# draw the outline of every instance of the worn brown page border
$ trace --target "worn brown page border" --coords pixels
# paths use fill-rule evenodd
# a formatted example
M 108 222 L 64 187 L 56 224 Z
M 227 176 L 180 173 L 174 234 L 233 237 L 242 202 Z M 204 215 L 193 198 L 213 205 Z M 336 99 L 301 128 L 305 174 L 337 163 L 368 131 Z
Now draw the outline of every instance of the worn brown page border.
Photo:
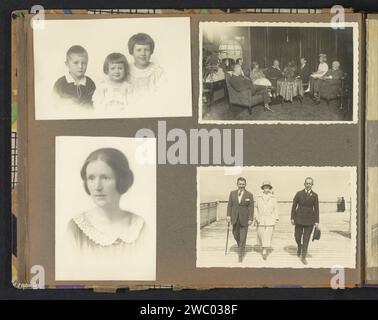
M 28 271 L 31 265 L 40 264 L 46 267 L 46 284 L 50 287 L 57 287 L 65 285 L 77 285 L 111 287 L 160 286 L 171 285 L 180 288 L 250 287 L 277 287 L 284 286 L 329 287 L 332 275 L 328 269 L 313 270 L 267 269 L 252 269 L 238 270 L 225 268 L 202 270 L 196 269 L 196 165 L 158 165 L 157 173 L 157 280 L 153 282 L 114 282 L 110 281 L 94 282 L 54 282 L 54 236 L 52 228 L 54 224 L 54 139 L 58 135 L 128 136 L 132 137 L 139 128 L 150 128 L 157 132 L 157 119 L 46 121 L 34 121 L 34 102 L 32 42 L 32 33 L 30 27 L 30 15 L 23 24 L 27 30 L 27 66 L 23 73 L 27 78 L 27 92 L 20 105 L 20 115 L 25 123 L 19 122 L 24 129 L 19 138 L 24 140 L 25 170 L 27 177 L 22 184 L 28 199 L 21 197 L 24 205 L 19 212 L 19 216 L 24 215 L 26 223 L 22 227 L 28 229 L 28 233 L 20 228 L 19 233 L 28 235 L 24 243 L 19 243 L 19 252 L 24 251 L 27 258 L 24 265 L 20 264 L 20 269 L 25 268 L 24 274 L 20 273 L 19 281 L 27 283 L 30 279 Z M 245 153 L 244 158 L 244 165 L 263 166 L 358 166 L 358 172 L 358 227 L 358 248 L 361 248 L 361 235 L 363 216 L 363 146 L 362 108 L 359 108 L 359 124 L 338 125 L 244 125 L 236 126 L 215 125 L 220 128 L 243 128 Z M 199 92 L 198 73 L 199 49 L 199 21 L 236 21 L 329 22 L 330 16 L 326 14 L 315 15 L 307 14 L 235 14 L 219 15 L 197 14 L 191 16 L 191 33 L 193 118 L 184 119 L 166 119 L 168 129 L 178 127 L 187 132 L 193 128 L 205 128 L 209 130 L 215 126 L 198 124 L 198 98 Z M 361 250 L 357 252 L 357 269 L 345 269 L 345 278 L 347 287 L 361 284 Z M 46 19 L 110 19 L 109 15 L 98 16 L 94 15 L 52 15 Z M 364 85 L 362 75 L 364 62 L 364 48 L 360 43 L 360 75 L 359 105 L 363 105 L 362 89 Z M 364 38 L 364 28 L 361 14 L 346 14 L 346 21 L 355 21 L 359 23 L 360 39 Z M 110 18 L 126 18 L 151 17 L 151 15 L 115 15 Z M 302 138 L 305 129 L 310 140 Z M 315 158 L 311 155 L 313 149 L 318 151 Z M 174 15 L 156 15 L 160 17 L 170 17 Z

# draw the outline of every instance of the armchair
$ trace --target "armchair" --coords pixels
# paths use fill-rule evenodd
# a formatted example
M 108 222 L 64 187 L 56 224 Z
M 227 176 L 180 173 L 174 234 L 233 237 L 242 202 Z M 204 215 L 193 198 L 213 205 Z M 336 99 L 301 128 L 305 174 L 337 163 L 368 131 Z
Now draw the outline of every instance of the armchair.
M 230 84 L 230 79 L 231 75 L 227 72 L 225 74 L 226 85 L 228 93 L 229 102 L 229 106 L 236 105 L 247 107 L 248 109 L 249 114 L 252 114 L 252 107 L 264 102 L 264 98 L 263 95 L 259 94 L 252 95 L 251 91 L 249 90 L 239 92 L 234 89 Z
M 344 109 L 345 99 L 343 98 L 348 98 L 348 89 L 346 85 L 346 81 L 347 75 L 348 74 L 344 73 L 342 78 L 340 79 L 328 79 L 322 80 L 322 81 L 319 92 L 319 97 L 322 99 L 326 100 L 326 101 L 328 105 L 331 100 L 338 100 L 338 102 L 340 109 Z

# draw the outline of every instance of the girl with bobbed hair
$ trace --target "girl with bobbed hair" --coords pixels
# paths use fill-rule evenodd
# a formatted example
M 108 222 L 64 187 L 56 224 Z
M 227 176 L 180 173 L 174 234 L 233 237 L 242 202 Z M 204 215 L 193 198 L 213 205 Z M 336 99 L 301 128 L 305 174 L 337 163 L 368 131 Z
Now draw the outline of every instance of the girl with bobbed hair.
M 151 57 L 155 49 L 155 43 L 151 36 L 145 33 L 136 33 L 128 40 L 128 48 L 129 54 L 134 58 L 134 63 L 130 65 L 129 81 L 132 86 L 134 95 L 142 94 L 141 95 L 155 92 L 158 88 L 159 83 L 163 74 L 163 69 L 158 65 L 151 61 Z
M 134 182 L 134 176 L 129 164 L 128 160 L 124 154 L 118 150 L 113 148 L 102 148 L 96 150 L 89 154 L 82 167 L 80 173 L 83 183 L 84 190 L 92 199 L 95 206 L 90 210 L 83 212 L 71 219 L 68 228 L 76 244 L 80 249 L 107 250 L 121 249 L 125 251 L 129 247 L 135 247 L 135 244 L 142 238 L 146 228 L 144 219 L 140 216 L 120 208 L 120 202 L 121 196 L 127 192 Z
M 126 58 L 123 54 L 115 52 L 108 55 L 105 59 L 103 66 L 103 71 L 106 77 L 98 86 L 95 91 L 92 98 L 94 107 L 97 111 L 108 112 L 108 113 L 125 111 L 130 102 L 130 96 L 132 93 L 132 89 L 127 80 L 129 72 L 129 65 Z

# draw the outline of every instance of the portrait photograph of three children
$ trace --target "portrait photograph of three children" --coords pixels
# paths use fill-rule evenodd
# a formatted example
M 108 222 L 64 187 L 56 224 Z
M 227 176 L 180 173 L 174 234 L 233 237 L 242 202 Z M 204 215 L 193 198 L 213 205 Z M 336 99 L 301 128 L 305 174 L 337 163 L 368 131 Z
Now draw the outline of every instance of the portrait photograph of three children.
M 190 27 L 188 18 L 180 18 L 148 19 L 141 18 L 137 19 L 102 19 L 98 21 L 88 20 L 46 20 L 43 29 L 34 28 L 34 54 L 36 119 L 69 119 L 163 117 L 191 116 L 191 74 L 190 51 Z

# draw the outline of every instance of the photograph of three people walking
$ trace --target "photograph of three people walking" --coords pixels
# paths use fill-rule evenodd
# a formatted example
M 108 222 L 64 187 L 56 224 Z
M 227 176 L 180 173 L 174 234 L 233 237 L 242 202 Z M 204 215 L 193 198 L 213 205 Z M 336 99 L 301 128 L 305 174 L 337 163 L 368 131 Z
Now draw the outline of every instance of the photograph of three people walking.
M 356 169 L 348 167 L 315 167 L 309 168 L 297 167 L 245 167 L 236 175 L 227 174 L 224 168 L 200 168 L 198 172 L 199 201 L 197 239 L 197 267 L 269 267 L 280 268 L 331 267 L 338 264 L 351 267 L 355 265 L 356 229 Z M 345 199 L 343 209 L 339 202 L 341 196 Z M 214 188 L 215 179 L 218 187 Z

